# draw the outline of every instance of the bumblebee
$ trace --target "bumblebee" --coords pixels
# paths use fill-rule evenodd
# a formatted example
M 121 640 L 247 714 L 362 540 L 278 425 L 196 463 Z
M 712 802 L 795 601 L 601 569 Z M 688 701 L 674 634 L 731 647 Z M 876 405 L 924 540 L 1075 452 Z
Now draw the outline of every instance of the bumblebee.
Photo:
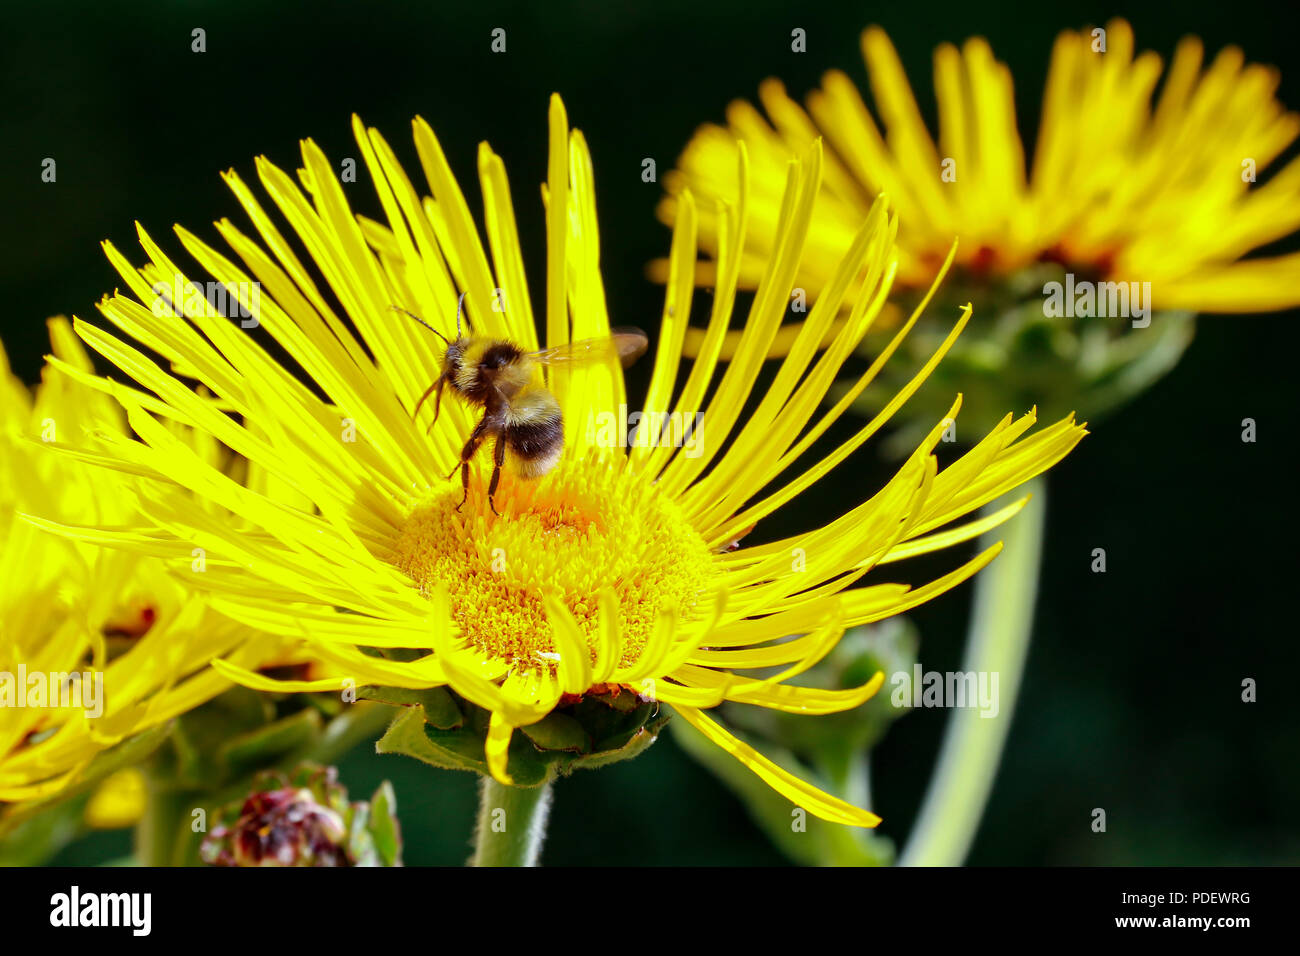
M 498 515 L 494 500 L 507 450 L 520 477 L 532 479 L 543 475 L 555 466 L 563 451 L 563 416 L 557 400 L 541 381 L 540 368 L 548 366 L 579 367 L 613 360 L 628 366 L 647 349 L 648 338 L 637 329 L 616 329 L 607 337 L 586 339 L 539 351 L 526 351 L 510 341 L 461 333 L 462 292 L 457 313 L 457 339 L 451 341 L 418 316 L 396 305 L 392 307 L 421 323 L 446 343 L 440 376 L 420 397 L 412 413 L 414 419 L 430 396 L 434 401 L 434 417 L 429 428 L 437 421 L 444 387 L 472 406 L 483 408 L 483 414 L 468 437 L 449 478 L 460 468 L 465 495 L 456 510 L 460 510 L 469 497 L 469 463 L 485 439 L 494 438 L 493 467 L 488 490 L 489 506 Z

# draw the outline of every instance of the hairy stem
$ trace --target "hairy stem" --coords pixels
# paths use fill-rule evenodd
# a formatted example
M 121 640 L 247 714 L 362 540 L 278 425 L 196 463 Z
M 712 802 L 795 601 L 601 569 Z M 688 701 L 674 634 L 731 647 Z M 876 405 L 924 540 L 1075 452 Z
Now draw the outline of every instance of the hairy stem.
M 485 775 L 480 782 L 480 802 L 475 835 L 475 851 L 470 863 L 475 866 L 538 866 L 551 800 L 551 783 L 529 788 L 506 786 Z

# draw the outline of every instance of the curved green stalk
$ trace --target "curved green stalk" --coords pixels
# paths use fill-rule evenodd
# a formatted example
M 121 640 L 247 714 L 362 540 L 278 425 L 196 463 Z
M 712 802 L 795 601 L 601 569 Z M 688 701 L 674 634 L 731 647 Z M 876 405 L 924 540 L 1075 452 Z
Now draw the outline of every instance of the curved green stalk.
M 502 785 L 492 778 L 484 776 L 481 780 L 479 809 L 475 834 L 475 851 L 470 863 L 475 866 L 538 866 L 551 800 L 551 783 L 527 788 Z
M 921 810 L 898 864 L 905 866 L 959 866 L 966 859 L 990 792 L 1013 715 L 1031 634 L 1045 521 L 1046 481 L 1039 475 L 1023 488 L 1033 495 L 1022 512 L 1001 528 L 988 532 L 980 544 L 983 549 L 1003 538 L 1005 551 L 977 576 L 975 600 L 963 670 L 998 675 L 999 707 L 995 718 L 983 717 L 979 707 L 958 708 L 951 713 L 935 770 Z
M 336 763 L 356 746 L 364 742 L 371 741 L 381 736 L 393 717 L 394 709 L 384 703 L 369 701 L 357 701 L 341 714 L 331 719 L 320 738 L 314 742 L 298 759 L 327 765 Z

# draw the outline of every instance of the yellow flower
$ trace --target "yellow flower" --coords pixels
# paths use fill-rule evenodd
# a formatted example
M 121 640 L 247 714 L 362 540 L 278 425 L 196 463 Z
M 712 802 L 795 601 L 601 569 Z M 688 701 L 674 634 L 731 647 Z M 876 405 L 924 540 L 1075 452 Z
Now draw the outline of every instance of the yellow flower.
M 759 87 L 766 115 L 742 100 L 727 108 L 727 129 L 707 124 L 695 134 L 666 183 L 670 193 L 689 189 L 698 197 L 736 199 L 736 137 L 748 146 L 754 174 L 749 185 L 752 225 L 740 277 L 742 286 L 755 287 L 777 242 L 775 227 L 787 163 L 819 135 L 827 139 L 826 169 L 798 282 L 812 296 L 824 289 L 878 193 L 885 192 L 901 214 L 899 283 L 926 288 L 954 238 L 961 237 L 956 266 L 964 275 L 996 282 L 1037 261 L 1059 262 L 1090 280 L 1149 282 L 1154 309 L 1251 313 L 1300 305 L 1300 253 L 1262 258 L 1241 258 L 1300 227 L 1300 159 L 1257 186 L 1254 179 L 1296 138 L 1300 119 L 1276 101 L 1277 70 L 1245 62 L 1239 48 L 1226 47 L 1204 72 L 1202 43 L 1193 36 L 1180 42 L 1154 106 L 1151 93 L 1161 76 L 1161 59 L 1150 51 L 1134 57 L 1134 34 L 1125 20 L 1113 20 L 1103 31 L 1063 32 L 1053 51 L 1030 176 L 1016 123 L 1011 73 L 981 37 L 936 48 L 933 67 L 940 130 L 937 143 L 924 123 L 899 58 L 882 29 L 865 30 L 862 44 L 881 130 L 852 81 L 840 71 L 830 70 L 803 110 L 774 78 Z M 701 245 L 716 257 L 721 242 L 716 219 L 701 215 Z M 679 204 L 668 198 L 659 213 L 671 223 Z
M 0 350 L 0 805 L 55 797 L 82 781 L 90 762 L 113 746 L 164 723 L 232 685 L 206 665 L 215 656 L 233 655 L 251 666 L 259 665 L 252 646 L 268 643 L 263 636 L 244 648 L 249 629 L 209 612 L 168 575 L 157 557 L 104 549 L 51 534 L 37 525 L 55 522 L 119 530 L 141 522 L 127 478 L 85 463 L 82 449 L 91 434 L 124 436 L 125 419 L 116 401 L 71 379 L 68 373 L 89 377 L 94 369 L 66 319 L 49 322 L 56 360 L 43 371 L 43 383 L 32 393 L 13 376 Z M 205 436 L 190 436 L 192 451 L 214 461 L 215 451 Z
M 823 160 L 815 148 L 794 168 L 776 227 L 780 237 L 749 315 L 740 352 L 721 376 L 715 348 L 692 364 L 681 388 L 681 343 L 693 302 L 696 225 L 693 202 L 684 196 L 651 380 L 642 408 L 648 422 L 678 412 L 696 425 L 676 443 L 649 441 L 646 427 L 628 449 L 606 427 L 627 401 L 618 367 L 551 368 L 545 381 L 563 408 L 565 449 L 556 468 L 536 481 L 505 474 L 491 511 L 485 488 L 489 454 L 481 456 L 463 508 L 460 480 L 448 478 L 476 416 L 445 395 L 435 424 L 433 402 L 412 413 L 441 368 L 440 340 L 390 307 L 407 308 L 450 336 L 460 289 L 470 329 L 536 350 L 539 344 L 503 162 L 483 143 L 477 158 L 488 234 L 484 244 L 432 130 L 417 118 L 413 138 L 432 196 L 421 198 L 382 136 L 353 119 L 358 148 L 374 180 L 385 223 L 353 214 L 333 166 L 311 140 L 303 142 L 299 181 L 260 158 L 257 176 L 293 232 L 286 236 L 236 173 L 225 174 L 261 242 L 224 220 L 216 226 L 243 266 L 177 226 L 180 243 L 224 289 L 257 291 L 259 324 L 311 382 L 302 385 L 257 339 L 199 299 L 188 303 L 181 322 L 151 292 L 190 281 L 142 229 L 139 236 L 150 263 L 138 271 L 112 246 L 107 250 L 131 292 L 105 298 L 100 309 L 113 324 L 207 387 L 230 413 L 216 411 L 176 376 L 119 337 L 81 322 L 83 339 L 157 397 L 118 391 L 140 441 L 112 443 L 120 467 L 156 484 L 141 500 L 156 528 L 119 536 L 124 547 L 204 547 L 209 571 L 193 577 L 225 614 L 305 644 L 342 676 L 307 682 L 273 681 L 232 663 L 216 662 L 221 671 L 259 690 L 320 690 L 367 684 L 406 688 L 446 687 L 490 714 L 485 761 L 496 780 L 509 784 L 511 735 L 585 695 L 623 686 L 668 705 L 787 797 L 827 820 L 869 827 L 879 819 L 800 780 L 732 735 L 704 712 L 727 700 L 811 715 L 852 708 L 876 692 L 884 675 L 850 689 L 814 689 L 787 683 L 830 651 L 845 628 L 903 612 L 960 583 L 994 558 L 995 547 L 920 588 L 884 582 L 852 587 L 878 565 L 966 541 L 1019 510 L 1020 501 L 991 516 L 940 531 L 1060 460 L 1085 433 L 1069 418 L 1027 435 L 1035 416 L 1007 417 L 969 452 L 941 470 L 933 453 L 945 425 L 940 422 L 886 486 L 824 527 L 731 550 L 731 545 L 839 464 L 885 423 L 886 413 L 817 461 L 804 455 L 847 406 L 813 418 L 835 372 L 878 313 L 894 277 L 896 221 L 883 202 L 872 207 L 799 345 L 768 390 L 754 395 L 763 355 L 779 324 L 809 227 Z M 543 326 L 549 346 L 610 333 L 600 270 L 592 168 L 586 145 L 555 96 L 551 101 Z M 231 480 L 160 427 L 158 415 L 190 423 L 305 495 L 309 503 L 293 508 Z M 718 344 L 732 314 L 748 205 L 718 207 L 720 274 L 711 306 L 710 342 Z M 834 316 L 849 280 L 865 272 L 870 288 L 825 356 L 814 362 L 813 340 Z M 966 308 L 930 361 L 891 403 L 891 414 L 923 381 L 970 317 Z M 247 524 L 241 528 L 193 507 L 186 489 L 219 503 Z

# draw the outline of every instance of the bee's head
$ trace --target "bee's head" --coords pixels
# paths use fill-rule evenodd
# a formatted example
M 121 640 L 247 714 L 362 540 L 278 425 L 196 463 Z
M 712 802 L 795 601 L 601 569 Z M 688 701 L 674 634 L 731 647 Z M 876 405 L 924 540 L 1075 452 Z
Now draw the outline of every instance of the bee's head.
M 464 338 L 459 338 L 448 343 L 443 359 L 442 368 L 443 377 L 454 380 L 462 367 L 465 349 L 469 341 Z

